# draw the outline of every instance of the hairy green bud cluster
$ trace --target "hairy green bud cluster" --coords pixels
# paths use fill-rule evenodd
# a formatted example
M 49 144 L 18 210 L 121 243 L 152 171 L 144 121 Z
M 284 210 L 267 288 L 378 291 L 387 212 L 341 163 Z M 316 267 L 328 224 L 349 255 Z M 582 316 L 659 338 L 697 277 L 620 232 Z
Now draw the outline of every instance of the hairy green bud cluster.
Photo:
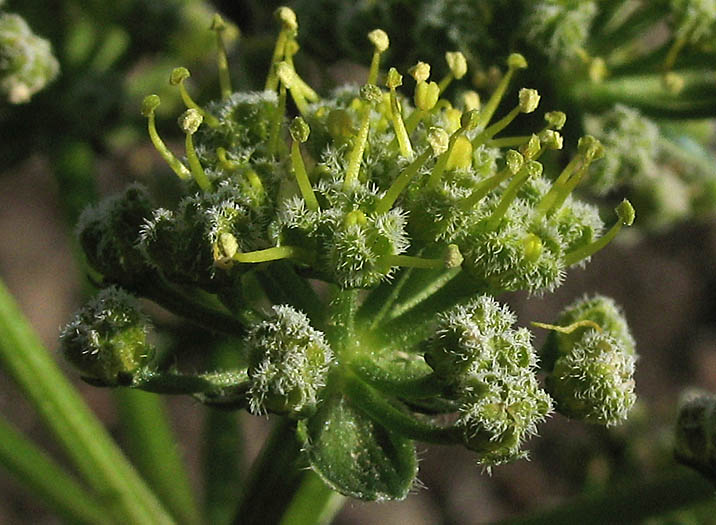
M 55 79 L 59 71 L 59 63 L 53 54 L 50 42 L 34 34 L 24 19 L 17 14 L 0 13 L 0 90 L 11 104 L 28 102 L 33 95 Z
M 655 169 L 660 133 L 658 126 L 650 119 L 642 115 L 638 110 L 619 104 L 609 111 L 598 115 L 585 115 L 584 126 L 586 131 L 600 140 L 610 153 L 605 159 L 594 166 L 587 182 L 588 186 L 598 194 L 604 194 L 626 184 L 639 184 L 639 180 L 650 176 Z
M 492 297 L 512 289 L 540 293 L 558 287 L 570 266 L 581 265 L 634 221 L 634 210 L 626 199 L 616 207 L 617 221 L 605 234 L 597 209 L 572 195 L 594 162 L 606 154 L 601 142 L 590 135 L 580 138 L 574 155 L 554 174 L 555 151 L 563 147 L 564 112 L 547 111 L 542 126 L 529 135 L 510 133 L 512 122 L 538 110 L 542 98 L 536 89 L 510 90 L 510 84 L 528 65 L 524 55 L 511 53 L 490 97 L 483 101 L 473 91 L 455 105 L 448 97 L 450 83 L 467 76 L 470 61 L 466 51 L 447 52 L 439 81 L 431 79 L 432 66 L 422 61 L 400 72 L 392 67 L 381 81 L 381 59 L 393 49 L 383 30 L 367 31 L 373 58 L 364 85 L 342 86 L 323 98 L 313 90 L 294 67 L 299 23 L 290 7 L 276 10 L 279 31 L 263 92 L 232 93 L 218 18 L 220 100 L 199 106 L 187 91 L 188 69 L 176 67 L 169 79 L 187 108 L 177 122 L 184 135 L 184 155 L 178 155 L 161 140 L 154 114 L 161 101 L 157 95 L 146 96 L 141 108 L 152 144 L 177 177 L 178 199 L 157 209 L 139 185 L 83 214 L 78 231 L 90 263 L 105 279 L 152 300 L 196 325 L 236 337 L 245 351 L 241 368 L 189 374 L 132 364 L 126 385 L 154 392 L 190 394 L 203 403 L 301 419 L 296 428 L 311 466 L 329 485 L 344 494 L 369 499 L 403 499 L 413 484 L 417 462 L 413 440 L 461 444 L 476 452 L 485 468 L 526 456 L 521 446 L 552 411 L 553 400 L 536 379 L 537 358 L 528 329 L 515 327 L 515 316 Z M 566 314 L 601 324 L 604 330 L 554 342 L 548 383 L 562 411 L 609 424 L 623 417 L 622 407 L 633 403 L 633 342 L 606 303 L 597 301 Z M 90 373 L 100 383 L 119 384 L 117 370 Z M 76 347 L 94 355 L 93 346 L 82 340 Z
M 478 452 L 480 463 L 488 467 L 526 456 L 521 449 L 523 440 L 536 433 L 536 425 L 550 414 L 553 405 L 549 395 L 540 388 L 535 373 L 537 362 L 536 352 L 531 344 L 531 333 L 525 328 L 513 329 L 516 318 L 506 305 L 501 305 L 490 296 L 482 295 L 465 304 L 439 316 L 437 334 L 426 343 L 425 360 L 445 382 L 455 390 L 455 397 L 460 403 L 458 425 L 461 429 L 467 446 Z
M 522 29 L 528 42 L 536 49 L 542 50 L 551 60 L 572 59 L 583 49 L 589 36 L 591 25 L 598 11 L 597 3 L 593 1 L 573 0 L 544 0 L 535 2 L 526 2 L 526 7 L 527 12 L 523 21 Z
M 321 332 L 313 328 L 305 314 L 287 305 L 274 306 L 271 317 L 254 326 L 244 342 L 248 350 L 248 373 L 250 380 L 249 396 L 250 410 L 255 413 L 275 412 L 288 414 L 293 417 L 306 417 L 314 411 L 318 400 L 318 394 L 325 384 L 326 377 L 334 355 Z
M 559 316 L 555 330 L 551 333 L 543 350 L 546 370 L 551 370 L 546 380 L 547 389 L 555 400 L 558 411 L 569 417 L 607 426 L 618 424 L 625 420 L 636 399 L 634 376 L 636 358 L 634 342 L 622 313 L 612 299 L 601 296 L 585 297 L 568 306 Z
M 65 358 L 79 370 L 86 378 L 108 386 L 131 384 L 133 374 L 146 365 L 154 355 L 154 349 L 147 339 L 149 320 L 139 309 L 135 299 L 121 288 L 110 287 L 102 290 L 94 298 L 75 314 L 74 318 L 67 324 L 60 334 L 61 350 Z
M 679 404 L 676 426 L 674 446 L 674 455 L 678 461 L 697 470 L 716 484 L 716 395 L 704 392 L 687 392 L 682 397 Z
M 136 245 L 139 229 L 152 212 L 153 204 L 145 188 L 137 184 L 129 186 L 122 194 L 105 200 L 95 206 L 87 208 L 79 218 L 77 229 L 79 241 L 91 266 L 109 280 L 129 287 L 141 276 L 146 273 L 149 266 Z

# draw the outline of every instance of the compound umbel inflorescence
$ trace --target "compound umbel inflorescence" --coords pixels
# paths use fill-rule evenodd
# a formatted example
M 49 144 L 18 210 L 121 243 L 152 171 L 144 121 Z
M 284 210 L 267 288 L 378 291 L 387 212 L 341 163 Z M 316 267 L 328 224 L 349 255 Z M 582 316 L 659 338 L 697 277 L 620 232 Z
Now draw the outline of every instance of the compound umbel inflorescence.
M 421 62 L 409 70 L 412 97 L 401 91 L 405 79 L 394 67 L 381 73 L 381 56 L 389 46 L 388 34 L 377 28 L 367 36 L 375 51 L 365 84 L 341 86 L 324 98 L 315 92 L 294 68 L 298 23 L 290 8 L 277 10 L 280 30 L 263 91 L 232 92 L 223 44 L 218 47 L 222 98 L 202 106 L 187 91 L 188 69 L 176 68 L 170 77 L 188 108 L 177 120 L 185 139 L 183 159 L 176 156 L 160 138 L 155 117 L 159 96 L 146 96 L 142 108 L 153 144 L 179 178 L 183 195 L 173 207 L 157 207 L 144 187 L 136 185 L 84 212 L 77 231 L 91 265 L 103 275 L 106 288 L 62 332 L 63 351 L 92 384 L 121 385 L 162 393 L 187 393 L 208 404 L 293 417 L 309 464 L 334 490 L 363 499 L 402 499 L 413 485 L 418 465 L 412 440 L 466 445 L 486 468 L 527 455 L 521 445 L 555 408 L 572 418 L 608 425 L 622 421 L 634 402 L 634 346 L 621 312 L 610 300 L 597 296 L 572 306 L 549 328 L 554 332 L 541 363 L 528 329 L 515 327 L 516 316 L 495 298 L 504 291 L 523 290 L 539 295 L 557 288 L 571 267 L 582 266 L 635 217 L 633 207 L 623 200 L 611 227 L 606 230 L 596 207 L 571 195 L 605 151 L 600 142 L 588 135 L 579 140 L 576 155 L 557 172 L 542 162 L 563 145 L 564 112 L 549 111 L 533 135 L 512 136 L 505 131 L 513 120 L 538 110 L 541 95 L 534 89 L 509 90 L 516 74 L 528 64 L 522 55 L 512 54 L 498 86 L 483 104 L 475 91 L 464 92 L 455 103 L 445 97 L 446 88 L 466 75 L 467 65 L 462 53 L 447 52 L 444 78 L 431 81 L 431 65 Z M 163 367 L 147 337 L 148 323 L 129 294 L 150 299 L 196 324 L 236 337 L 235 353 L 245 366 L 190 374 Z M 224 22 L 217 15 L 212 26 L 221 45 Z

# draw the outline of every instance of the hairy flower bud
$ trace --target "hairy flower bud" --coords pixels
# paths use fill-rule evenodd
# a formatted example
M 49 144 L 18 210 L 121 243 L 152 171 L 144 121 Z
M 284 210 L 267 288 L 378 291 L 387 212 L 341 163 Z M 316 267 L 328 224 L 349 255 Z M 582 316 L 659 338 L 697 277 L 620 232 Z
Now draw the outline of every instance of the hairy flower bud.
M 601 296 L 585 297 L 575 302 L 564 310 L 557 319 L 557 326 L 565 328 L 551 332 L 543 349 L 544 368 L 551 371 L 546 380 L 547 388 L 556 401 L 558 410 L 567 416 L 607 426 L 622 423 L 636 400 L 634 374 L 636 358 L 634 342 L 622 313 L 612 299 Z
M 479 453 L 479 461 L 487 467 L 524 456 L 520 449 L 523 440 L 536 432 L 536 424 L 547 416 L 551 410 L 551 399 L 539 386 L 534 372 L 537 361 L 528 329 L 512 329 L 516 318 L 507 306 L 498 304 L 492 297 L 484 295 L 439 316 L 437 333 L 425 344 L 425 359 L 439 377 L 454 388 L 461 403 L 458 426 L 462 429 L 467 447 Z
M 679 404 L 674 445 L 674 455 L 678 461 L 697 470 L 716 484 L 716 396 L 705 392 L 687 392 L 682 397 Z
M 614 337 L 606 333 L 590 330 L 571 348 L 569 353 L 558 358 L 551 373 L 546 380 L 546 387 L 555 400 L 558 411 L 569 417 L 607 426 L 618 424 L 624 421 L 636 400 L 634 379 L 635 357 L 625 351 Z
M 130 383 L 133 374 L 147 363 L 154 354 L 153 348 L 147 341 L 149 322 L 146 316 L 140 312 L 134 298 L 119 288 L 111 287 L 102 290 L 80 310 L 76 313 L 73 319 L 61 332 L 60 338 L 62 354 L 88 378 L 109 386 L 113 386 Z
M 50 42 L 34 34 L 23 18 L 17 14 L 0 14 L 0 90 L 10 103 L 16 104 L 28 102 L 32 96 L 54 80 L 59 71 L 59 64 L 52 52 Z
M 131 185 L 120 195 L 106 200 L 96 206 L 88 208 L 81 214 L 77 227 L 79 241 L 91 266 L 109 280 L 128 286 L 148 271 L 148 265 L 136 244 L 142 224 L 151 216 L 153 206 L 151 200 L 144 187 L 139 185 Z
M 315 410 L 319 392 L 324 386 L 329 367 L 333 359 L 333 355 L 321 332 L 311 327 L 309 320 L 304 314 L 287 305 L 273 306 L 273 314 L 252 329 L 245 341 L 248 352 L 248 372 L 251 383 L 249 390 L 250 407 L 253 413 L 273 412 L 287 413 L 293 417 L 306 417 Z

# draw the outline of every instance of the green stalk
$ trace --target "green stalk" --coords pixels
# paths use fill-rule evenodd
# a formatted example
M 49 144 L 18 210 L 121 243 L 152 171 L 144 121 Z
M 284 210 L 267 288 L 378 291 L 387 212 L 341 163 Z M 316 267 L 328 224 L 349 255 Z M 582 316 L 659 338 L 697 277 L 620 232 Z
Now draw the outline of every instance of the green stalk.
M 200 512 L 185 468 L 182 461 L 176 440 L 168 421 L 163 401 L 157 395 L 130 389 L 115 389 L 114 393 L 125 439 L 129 454 L 137 468 L 173 515 L 183 524 L 201 524 Z
M 346 498 L 340 494 L 334 491 L 325 484 L 318 475 L 309 470 L 304 476 L 299 488 L 281 520 L 280 525 L 329 525 L 345 503 Z
M 90 487 L 99 495 L 107 509 L 107 518 L 122 523 L 144 524 L 173 523 L 172 519 L 155 496 L 140 477 L 71 384 L 65 378 L 14 302 L 4 284 L 0 281 L 0 363 L 21 388 L 28 399 L 34 406 L 43 422 L 47 425 Z
M 143 282 L 133 290 L 138 295 L 151 300 L 171 312 L 186 319 L 190 322 L 211 331 L 239 337 L 243 336 L 247 332 L 243 323 L 229 314 L 212 308 L 199 303 L 187 295 L 175 289 L 170 285 L 157 281 L 151 283 Z
M 296 435 L 295 423 L 286 418 L 280 418 L 275 424 L 271 434 L 252 466 L 234 518 L 235 525 L 261 525 L 278 523 L 292 499 L 301 481 L 301 472 L 306 466 L 300 454 L 300 447 Z
M 204 513 L 206 522 L 215 525 L 225 525 L 230 523 L 235 509 L 234 500 L 242 487 L 245 468 L 241 452 L 243 439 L 237 412 L 216 409 L 208 407 L 205 412 L 203 439 Z M 227 342 L 215 349 L 211 364 L 220 370 L 237 366 L 240 360 L 231 345 Z
M 359 378 L 385 394 L 408 400 L 419 400 L 442 396 L 445 390 L 445 383 L 431 372 L 418 376 L 413 374 L 401 375 L 392 370 L 387 369 L 376 364 L 372 359 L 362 356 L 355 356 L 350 363 L 350 368 Z
M 651 116 L 673 118 L 704 118 L 716 116 L 716 74 L 708 70 L 683 70 L 677 72 L 684 82 L 684 86 L 679 94 L 673 94 L 664 87 L 662 74 L 639 74 L 618 77 L 598 83 L 583 81 L 570 85 L 569 92 L 565 94 L 586 111 L 600 111 L 611 107 L 616 103 L 628 104 Z
M 363 381 L 348 369 L 344 375 L 344 392 L 353 402 L 354 406 L 388 429 L 412 439 L 430 443 L 443 444 L 453 444 L 460 443 L 461 439 L 452 427 L 442 427 L 426 420 L 420 420 L 409 413 L 401 410 L 389 402 L 385 397 Z
M 577 523 L 581 525 L 598 525 L 606 523 L 641 523 L 648 518 L 657 516 L 699 503 L 716 500 L 714 487 L 698 474 L 679 467 L 677 472 L 664 477 L 629 486 L 613 486 L 603 492 L 578 497 L 558 507 L 525 517 L 503 521 L 501 525 L 565 525 Z
M 41 449 L 34 445 L 0 416 L 0 464 L 59 517 L 65 522 L 91 525 L 106 521 L 106 512 L 94 496 L 87 493 L 87 489 L 79 484 L 75 478 L 70 475 Z

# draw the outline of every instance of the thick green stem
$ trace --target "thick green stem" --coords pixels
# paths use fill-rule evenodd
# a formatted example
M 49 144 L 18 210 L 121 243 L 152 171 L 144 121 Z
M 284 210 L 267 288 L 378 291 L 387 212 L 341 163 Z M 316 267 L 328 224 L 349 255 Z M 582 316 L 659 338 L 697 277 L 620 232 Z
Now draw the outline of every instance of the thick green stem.
M 169 424 L 163 402 L 157 395 L 129 389 L 115 389 L 114 393 L 122 426 L 123 435 L 128 447 L 129 454 L 137 468 L 173 515 L 183 524 L 197 524 L 201 522 L 200 514 L 188 476 L 177 445 L 177 441 Z
M 641 523 L 650 518 L 702 502 L 714 501 L 715 495 L 714 488 L 704 479 L 695 473 L 679 468 L 677 472 L 664 477 L 629 486 L 614 486 L 601 493 L 578 497 L 561 506 L 522 518 L 518 518 L 504 521 L 501 525 L 570 525 L 576 523 L 583 525 L 600 525 L 606 523 Z
M 262 525 L 279 522 L 300 484 L 302 470 L 306 465 L 300 454 L 300 447 L 296 435 L 295 423 L 286 418 L 282 418 L 277 421 L 271 434 L 251 468 L 245 488 L 239 500 L 239 506 L 234 518 L 235 525 Z
M 94 524 L 106 521 L 107 517 L 106 511 L 93 496 L 70 475 L 41 449 L 34 445 L 0 416 L 0 464 L 34 495 L 50 508 L 57 516 L 67 523 Z
M 347 498 L 329 488 L 318 475 L 311 471 L 307 471 L 304 475 L 299 488 L 281 520 L 280 525 L 329 525 L 335 516 L 342 507 Z
M 64 377 L 15 304 L 5 286 L 0 282 L 0 364 L 17 383 L 78 469 L 86 481 L 98 494 L 107 510 L 107 515 L 122 523 L 144 524 L 173 523 L 171 518 L 113 441 L 73 387 Z

